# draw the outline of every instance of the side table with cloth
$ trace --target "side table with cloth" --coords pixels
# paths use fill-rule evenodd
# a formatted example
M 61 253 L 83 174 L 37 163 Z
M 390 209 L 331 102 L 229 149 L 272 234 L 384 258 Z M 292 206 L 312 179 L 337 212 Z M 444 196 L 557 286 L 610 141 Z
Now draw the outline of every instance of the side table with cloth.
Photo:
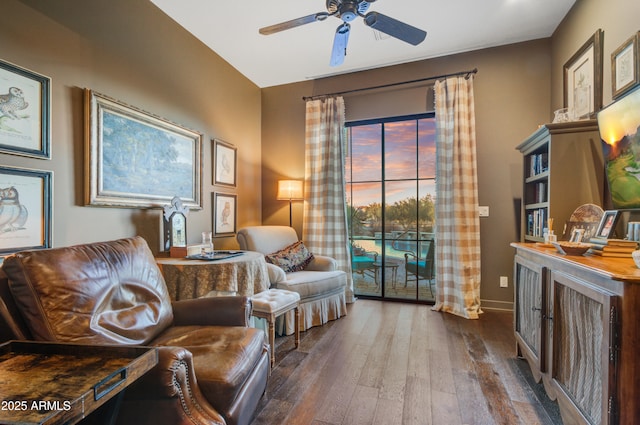
M 181 258 L 156 257 L 156 261 L 164 277 L 170 297 L 176 301 L 203 297 L 208 295 L 213 291 L 250 297 L 254 294 L 267 290 L 270 284 L 266 261 L 263 254 L 250 251 L 243 251 L 242 255 L 237 256 L 226 259 L 212 261 Z

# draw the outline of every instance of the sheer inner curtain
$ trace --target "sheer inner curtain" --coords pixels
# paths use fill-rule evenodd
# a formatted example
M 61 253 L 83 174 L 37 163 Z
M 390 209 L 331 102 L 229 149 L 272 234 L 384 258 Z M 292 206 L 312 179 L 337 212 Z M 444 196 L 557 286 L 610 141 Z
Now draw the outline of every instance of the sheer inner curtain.
M 477 319 L 480 311 L 480 296 L 481 265 L 477 186 L 475 121 L 473 83 L 473 74 L 466 78 L 462 76 L 448 78 L 435 84 L 436 134 L 437 156 L 436 203 L 436 262 L 437 266 L 435 310 L 448 312 L 471 319 Z
M 303 239 L 310 251 L 335 258 L 339 269 L 345 271 L 347 275 L 346 301 L 350 303 L 355 301 L 348 248 L 348 240 L 344 170 L 345 152 L 345 117 L 344 100 L 342 96 L 306 101 L 305 161 L 305 197 L 303 227 Z

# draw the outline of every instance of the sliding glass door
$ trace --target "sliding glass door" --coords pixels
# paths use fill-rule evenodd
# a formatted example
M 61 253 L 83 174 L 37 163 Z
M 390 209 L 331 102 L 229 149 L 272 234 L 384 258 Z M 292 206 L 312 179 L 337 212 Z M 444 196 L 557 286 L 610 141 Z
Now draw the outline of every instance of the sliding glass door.
M 433 301 L 435 287 L 434 241 L 435 211 L 435 119 L 432 113 L 418 116 L 402 117 L 349 123 L 347 127 L 349 144 L 346 170 L 347 180 L 347 202 L 355 296 L 420 301 Z

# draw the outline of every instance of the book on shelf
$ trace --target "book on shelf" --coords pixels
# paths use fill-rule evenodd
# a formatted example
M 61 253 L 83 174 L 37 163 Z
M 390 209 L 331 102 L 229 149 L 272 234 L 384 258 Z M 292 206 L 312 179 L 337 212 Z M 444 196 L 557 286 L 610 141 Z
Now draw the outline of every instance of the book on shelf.
M 544 228 L 546 227 L 547 219 L 547 212 L 546 208 L 538 208 L 530 211 L 527 216 L 527 235 L 537 237 L 542 237 L 544 233 Z
M 529 176 L 532 177 L 547 171 L 548 169 L 548 152 L 543 152 L 545 153 L 533 154 L 530 157 L 530 172 Z
M 547 190 L 546 183 L 542 182 L 538 182 L 535 186 L 535 202 L 538 203 L 542 203 L 546 202 L 547 194 Z

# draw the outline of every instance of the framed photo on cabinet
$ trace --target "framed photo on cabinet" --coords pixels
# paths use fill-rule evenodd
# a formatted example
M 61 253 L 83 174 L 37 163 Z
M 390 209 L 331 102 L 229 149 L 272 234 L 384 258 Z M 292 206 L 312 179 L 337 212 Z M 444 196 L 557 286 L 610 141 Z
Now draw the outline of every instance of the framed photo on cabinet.
M 574 120 L 591 118 L 602 106 L 603 40 L 603 31 L 599 28 L 564 65 L 563 93 L 564 97 L 564 107 L 568 109 L 570 115 Z
M 19 251 L 29 249 L 43 249 L 51 247 L 52 231 L 52 186 L 53 172 L 12 167 L 0 166 L 0 206 L 0 257 Z
M 218 193 L 214 193 L 213 210 L 214 237 L 218 237 L 231 236 L 235 235 L 236 231 L 237 203 L 237 196 L 234 194 Z
M 607 239 L 612 238 L 614 233 L 619 216 L 620 215 L 618 210 L 606 210 L 598 226 L 598 229 L 595 236 L 599 238 Z
M 0 152 L 43 159 L 50 159 L 51 79 L 7 62 L 0 60 Z
M 614 100 L 618 98 L 640 83 L 640 49 L 639 44 L 640 32 L 637 32 L 613 52 L 611 56 L 612 82 L 612 96 Z
M 214 155 L 214 174 L 213 185 L 223 185 L 232 187 L 236 187 L 236 180 L 237 172 L 236 168 L 237 164 L 237 147 L 218 139 L 213 139 L 214 145 L 213 151 Z

